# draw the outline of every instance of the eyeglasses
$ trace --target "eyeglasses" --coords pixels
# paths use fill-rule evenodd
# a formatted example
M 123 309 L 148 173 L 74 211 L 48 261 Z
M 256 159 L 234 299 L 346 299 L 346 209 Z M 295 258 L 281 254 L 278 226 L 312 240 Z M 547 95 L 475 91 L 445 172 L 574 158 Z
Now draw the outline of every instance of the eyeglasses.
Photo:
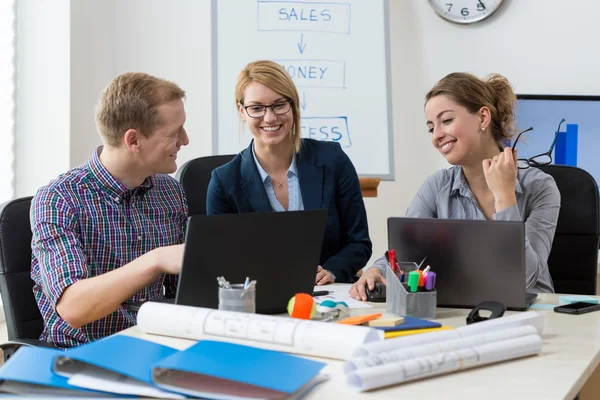
M 271 105 L 255 105 L 243 106 L 243 107 L 250 118 L 262 118 L 266 113 L 269 107 L 275 115 L 283 115 L 287 113 L 291 110 L 291 100 L 284 100 Z
M 555 136 L 550 148 L 547 152 L 536 155 L 527 159 L 518 159 L 518 169 L 526 169 L 532 166 L 541 166 L 550 164 L 552 161 L 552 154 L 560 131 L 560 127 L 565 120 L 566 119 L 562 118 L 555 133 Z M 529 131 L 534 129 L 531 127 L 519 133 L 516 139 L 513 144 L 512 148 L 513 154 L 517 143 L 522 134 Z

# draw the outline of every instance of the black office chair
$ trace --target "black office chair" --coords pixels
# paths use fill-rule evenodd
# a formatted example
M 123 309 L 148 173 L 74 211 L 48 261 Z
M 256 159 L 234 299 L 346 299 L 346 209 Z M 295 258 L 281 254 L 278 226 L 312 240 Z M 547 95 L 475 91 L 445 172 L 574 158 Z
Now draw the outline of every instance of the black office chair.
M 597 288 L 598 249 L 600 244 L 599 193 L 597 184 L 594 178 L 586 171 L 577 167 L 558 165 L 547 165 L 538 168 L 554 178 L 561 195 L 561 206 L 554 240 L 548 262 L 556 293 L 565 293 L 595 295 Z
M 43 320 L 32 291 L 33 281 L 30 276 L 31 262 L 31 242 L 32 236 L 29 218 L 30 205 L 32 197 L 24 197 L 9 201 L 0 206 L 0 294 L 2 299 L 8 333 L 9 342 L 0 345 L 6 361 L 21 345 L 54 347 L 50 344 L 38 340 L 43 329 Z
M 186 162 L 179 170 L 176 176 L 182 185 L 186 194 L 190 215 L 206 215 L 206 199 L 208 186 L 211 178 L 211 174 L 214 169 L 227 163 L 233 159 L 236 155 L 218 155 L 214 156 L 200 157 Z

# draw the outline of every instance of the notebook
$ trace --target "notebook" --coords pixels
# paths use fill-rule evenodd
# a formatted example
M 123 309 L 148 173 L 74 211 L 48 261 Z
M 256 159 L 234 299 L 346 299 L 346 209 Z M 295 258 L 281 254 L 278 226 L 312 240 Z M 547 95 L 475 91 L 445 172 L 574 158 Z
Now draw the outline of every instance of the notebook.
M 112 397 L 111 394 L 88 390 L 73 386 L 69 384 L 67 378 L 54 374 L 51 368 L 54 356 L 64 354 L 62 350 L 41 347 L 23 346 L 17 350 L 13 356 L 0 368 L 0 392 L 21 395 L 34 396 L 79 397 Z
M 404 319 L 404 323 L 396 326 L 387 327 L 379 326 L 373 326 L 373 328 L 387 332 L 404 331 L 411 330 L 426 329 L 437 328 L 441 327 L 441 324 L 437 322 L 413 317 L 405 316 Z
M 440 326 L 442 327 L 410 330 L 398 331 L 391 331 L 385 332 L 384 337 L 385 339 L 396 338 L 396 337 L 414 335 L 433 332 L 449 330 L 455 329 L 453 327 L 445 326 Z

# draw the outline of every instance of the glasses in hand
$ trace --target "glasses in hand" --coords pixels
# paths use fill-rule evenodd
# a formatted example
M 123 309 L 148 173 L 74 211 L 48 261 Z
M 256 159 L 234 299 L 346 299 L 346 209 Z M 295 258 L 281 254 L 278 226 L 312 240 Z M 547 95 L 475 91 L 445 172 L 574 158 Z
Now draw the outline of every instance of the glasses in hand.
M 268 107 L 276 115 L 283 115 L 287 113 L 291 110 L 291 100 L 283 100 L 278 102 L 271 105 L 255 105 L 243 106 L 243 107 L 250 118 L 262 118 L 266 114 Z
M 548 151 L 534 156 L 526 159 L 518 159 L 518 169 L 526 169 L 532 166 L 534 167 L 538 166 L 549 165 L 552 161 L 552 154 L 560 131 L 560 127 L 565 120 L 566 119 L 562 118 L 555 133 L 554 139 Z M 531 127 L 519 133 L 516 139 L 513 144 L 512 148 L 513 154 L 517 143 L 523 133 L 533 130 L 533 128 Z

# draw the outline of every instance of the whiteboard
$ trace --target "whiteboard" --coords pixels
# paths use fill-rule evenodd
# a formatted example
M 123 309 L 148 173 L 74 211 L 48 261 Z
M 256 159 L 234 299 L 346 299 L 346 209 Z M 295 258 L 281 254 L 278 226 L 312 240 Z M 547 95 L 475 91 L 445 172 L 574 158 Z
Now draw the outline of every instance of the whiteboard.
M 393 145 L 389 58 L 389 30 L 387 24 L 388 0 L 342 0 L 320 1 L 257 0 L 213 0 L 213 154 L 234 154 L 247 147 L 252 137 L 241 122 L 235 103 L 234 88 L 239 71 L 249 62 L 262 59 L 274 60 L 284 66 L 296 84 L 300 98 L 302 137 L 339 142 L 352 161 L 359 175 L 365 177 L 379 177 L 386 180 L 394 180 Z

